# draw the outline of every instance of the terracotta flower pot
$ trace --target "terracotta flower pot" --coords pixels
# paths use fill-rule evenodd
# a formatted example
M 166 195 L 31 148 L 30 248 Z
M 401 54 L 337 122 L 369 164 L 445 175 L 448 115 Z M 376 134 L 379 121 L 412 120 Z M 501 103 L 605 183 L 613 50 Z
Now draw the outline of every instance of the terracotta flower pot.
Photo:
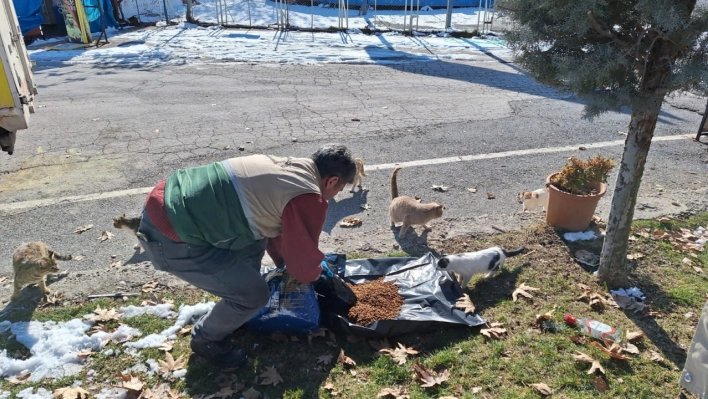
M 585 195 L 578 195 L 572 194 L 562 191 L 550 184 L 551 179 L 556 173 L 548 176 L 546 182 L 549 190 L 548 205 L 546 212 L 546 220 L 548 224 L 573 232 L 584 231 L 588 228 L 592 220 L 597 205 L 600 199 L 606 192 L 606 185 L 603 183 L 594 183 L 589 186 L 597 190 L 597 194 Z

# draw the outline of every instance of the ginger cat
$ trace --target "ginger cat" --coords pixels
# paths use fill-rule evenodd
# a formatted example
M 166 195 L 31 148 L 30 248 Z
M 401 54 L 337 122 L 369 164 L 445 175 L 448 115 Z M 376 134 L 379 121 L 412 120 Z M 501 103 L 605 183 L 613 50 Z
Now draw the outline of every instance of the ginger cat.
M 11 301 L 19 297 L 21 291 L 24 286 L 30 284 L 37 284 L 44 294 L 49 294 L 50 290 L 47 288 L 45 280 L 46 276 L 59 271 L 56 260 L 72 260 L 72 255 L 61 255 L 55 252 L 46 244 L 42 242 L 31 242 L 22 244 L 16 248 L 13 254 L 13 267 L 15 275 L 14 282 L 14 291 L 11 297 Z
M 364 170 L 364 164 L 362 158 L 354 158 L 357 170 L 355 175 L 355 179 L 353 183 L 351 188 L 350 193 L 354 193 L 355 189 L 355 186 L 358 186 L 361 190 L 365 190 L 362 186 L 362 176 L 367 176 Z
M 392 200 L 389 209 L 389 214 L 392 228 L 397 223 L 402 222 L 401 228 L 399 233 L 399 237 L 403 237 L 411 225 L 422 225 L 426 230 L 430 230 L 426 223 L 436 218 L 440 218 L 443 214 L 444 206 L 436 203 L 421 204 L 416 200 L 408 196 L 398 196 L 397 175 L 398 171 L 403 167 L 396 167 L 393 171 L 391 177 L 391 194 Z

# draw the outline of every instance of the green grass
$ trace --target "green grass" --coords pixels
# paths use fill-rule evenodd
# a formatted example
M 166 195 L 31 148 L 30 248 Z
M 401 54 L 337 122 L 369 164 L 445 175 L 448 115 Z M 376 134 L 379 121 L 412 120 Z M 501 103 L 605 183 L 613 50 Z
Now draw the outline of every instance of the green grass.
M 607 293 L 591 273 L 572 261 L 570 255 L 581 248 L 599 253 L 601 242 L 563 243 L 559 233 L 543 225 L 519 232 L 476 239 L 461 237 L 447 240 L 433 249 L 454 253 L 497 245 L 509 248 L 525 245 L 529 249 L 524 255 L 508 259 L 503 269 L 492 279 L 474 278 L 466 290 L 481 316 L 502 326 L 507 332 L 498 340 L 479 334 L 479 328 L 444 328 L 428 333 L 389 338 L 392 348 L 399 342 L 420 352 L 401 365 L 388 356 L 377 353 L 366 340 L 351 340 L 337 335 L 335 347 L 326 336 L 314 338 L 310 345 L 306 336 L 295 336 L 296 341 L 281 342 L 243 329 L 234 335 L 235 342 L 249 352 L 254 361 L 240 369 L 226 370 L 210 365 L 190 352 L 188 336 L 178 336 L 170 353 L 176 358 L 183 356 L 187 363 L 187 376 L 176 380 L 140 371 L 137 375 L 151 390 L 164 383 L 188 396 L 217 393 L 221 384 L 236 381 L 271 398 L 305 399 L 310 398 L 374 399 L 383 388 L 400 388 L 413 399 L 434 398 L 449 396 L 460 398 L 542 398 L 530 385 L 543 382 L 554 390 L 553 397 L 574 399 L 589 398 L 677 398 L 680 392 L 677 381 L 708 290 L 708 278 L 682 261 L 687 256 L 698 267 L 708 266 L 708 251 L 692 256 L 676 250 L 669 243 L 651 239 L 655 230 L 675 231 L 708 225 L 708 212 L 688 219 L 667 222 L 637 221 L 634 226 L 635 240 L 630 242 L 629 253 L 643 253 L 632 270 L 630 280 L 647 294 L 647 311 L 659 312 L 658 318 L 609 307 L 591 308 L 586 300 L 578 300 L 580 282 L 600 294 Z M 536 315 L 554 310 L 552 320 L 561 324 L 562 315 L 591 316 L 626 331 L 643 331 L 646 337 L 636 344 L 641 353 L 628 360 L 611 359 L 596 347 L 571 339 L 579 333 L 572 328 L 545 333 L 536 322 Z M 50 381 L 12 385 L 6 380 L 0 380 L 0 390 L 9 391 L 12 399 L 22 389 L 40 386 L 50 390 L 70 385 L 79 379 L 93 395 L 110 384 L 120 385 L 120 372 L 150 359 L 165 360 L 165 352 L 152 348 L 141 350 L 137 357 L 129 356 L 121 344 L 109 343 L 104 349 L 121 349 L 119 356 L 99 353 L 90 358 L 79 376 Z M 152 297 L 144 294 L 126 301 L 109 299 L 37 310 L 21 317 L 42 321 L 65 321 L 91 313 L 99 305 L 105 309 L 139 303 Z M 600 394 L 591 382 L 598 374 L 588 375 L 589 364 L 576 362 L 572 356 L 580 351 L 598 360 L 604 369 L 609 391 Z M 119 321 L 141 330 L 144 336 L 162 331 L 175 321 L 144 315 Z M 414 362 L 437 373 L 450 372 L 449 379 L 434 387 L 424 389 L 415 377 Z M 176 306 L 217 299 L 198 290 L 165 293 L 160 296 L 174 300 Z M 0 348 L 7 349 L 10 356 L 27 357 L 28 350 L 12 338 L 10 332 L 0 333 Z M 276 386 L 260 384 L 265 367 L 275 367 L 284 379 Z M 532 297 L 513 301 L 510 294 L 522 283 L 538 288 Z M 355 253 L 347 255 L 349 259 L 412 256 L 400 250 L 384 254 Z M 351 368 L 335 362 L 341 349 L 358 364 Z M 660 362 L 649 359 L 650 350 L 660 354 L 666 359 Z M 330 365 L 318 361 L 318 356 L 333 355 Z M 118 328 L 118 321 L 107 323 L 108 328 Z M 91 383 L 87 374 L 90 369 L 93 375 Z

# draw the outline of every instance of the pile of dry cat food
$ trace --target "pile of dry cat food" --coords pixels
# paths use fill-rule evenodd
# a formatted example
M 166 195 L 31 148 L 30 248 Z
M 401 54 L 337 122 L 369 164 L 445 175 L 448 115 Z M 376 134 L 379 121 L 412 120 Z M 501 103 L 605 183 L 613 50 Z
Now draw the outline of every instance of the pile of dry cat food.
M 349 320 L 358 325 L 365 326 L 377 320 L 390 320 L 397 316 L 404 302 L 403 296 L 401 297 L 397 286 L 391 282 L 384 282 L 382 277 L 379 279 L 356 285 L 349 284 L 357 299 L 356 304 L 349 310 L 348 315 Z

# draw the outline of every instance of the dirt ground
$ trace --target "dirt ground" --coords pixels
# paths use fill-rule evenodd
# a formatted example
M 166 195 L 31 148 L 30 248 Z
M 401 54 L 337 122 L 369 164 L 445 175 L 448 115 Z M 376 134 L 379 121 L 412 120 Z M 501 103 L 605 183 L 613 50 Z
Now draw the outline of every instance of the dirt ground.
M 524 244 L 524 233 L 529 227 L 542 225 L 544 221 L 544 212 L 534 212 L 500 216 L 481 215 L 477 217 L 455 219 L 443 218 L 430 223 L 432 231 L 423 231 L 423 227 L 417 227 L 414 232 L 409 232 L 403 240 L 397 238 L 399 228 L 380 227 L 370 231 L 344 230 L 346 234 L 334 235 L 322 234 L 320 248 L 325 253 L 355 254 L 372 258 L 384 257 L 393 252 L 404 251 L 416 255 L 421 255 L 431 250 L 438 253 L 456 253 L 482 249 L 489 242 L 494 240 L 492 236 L 506 233 L 519 232 L 518 238 L 508 243 L 494 243 L 509 248 Z M 135 262 L 98 270 L 71 272 L 72 261 L 59 263 L 63 272 L 50 279 L 48 285 L 52 292 L 62 296 L 64 303 L 81 302 L 87 300 L 87 295 L 123 293 L 139 293 L 143 284 L 155 280 L 168 289 L 182 290 L 191 288 L 189 284 L 166 273 L 154 270 L 145 256 L 134 256 Z M 12 304 L 8 303 L 14 287 L 9 279 L 0 283 L 0 317 L 9 316 L 14 312 L 34 307 L 41 299 L 41 292 L 36 287 L 26 287 L 18 302 Z M 638 209 L 635 219 L 659 216 L 660 212 L 645 213 Z M 556 258 L 558 254 L 544 250 L 532 255 Z M 668 198 L 665 204 L 657 203 L 655 209 L 673 209 Z M 681 212 L 684 214 L 704 210 L 694 203 L 694 209 Z M 272 265 L 270 258 L 266 255 L 262 264 Z

